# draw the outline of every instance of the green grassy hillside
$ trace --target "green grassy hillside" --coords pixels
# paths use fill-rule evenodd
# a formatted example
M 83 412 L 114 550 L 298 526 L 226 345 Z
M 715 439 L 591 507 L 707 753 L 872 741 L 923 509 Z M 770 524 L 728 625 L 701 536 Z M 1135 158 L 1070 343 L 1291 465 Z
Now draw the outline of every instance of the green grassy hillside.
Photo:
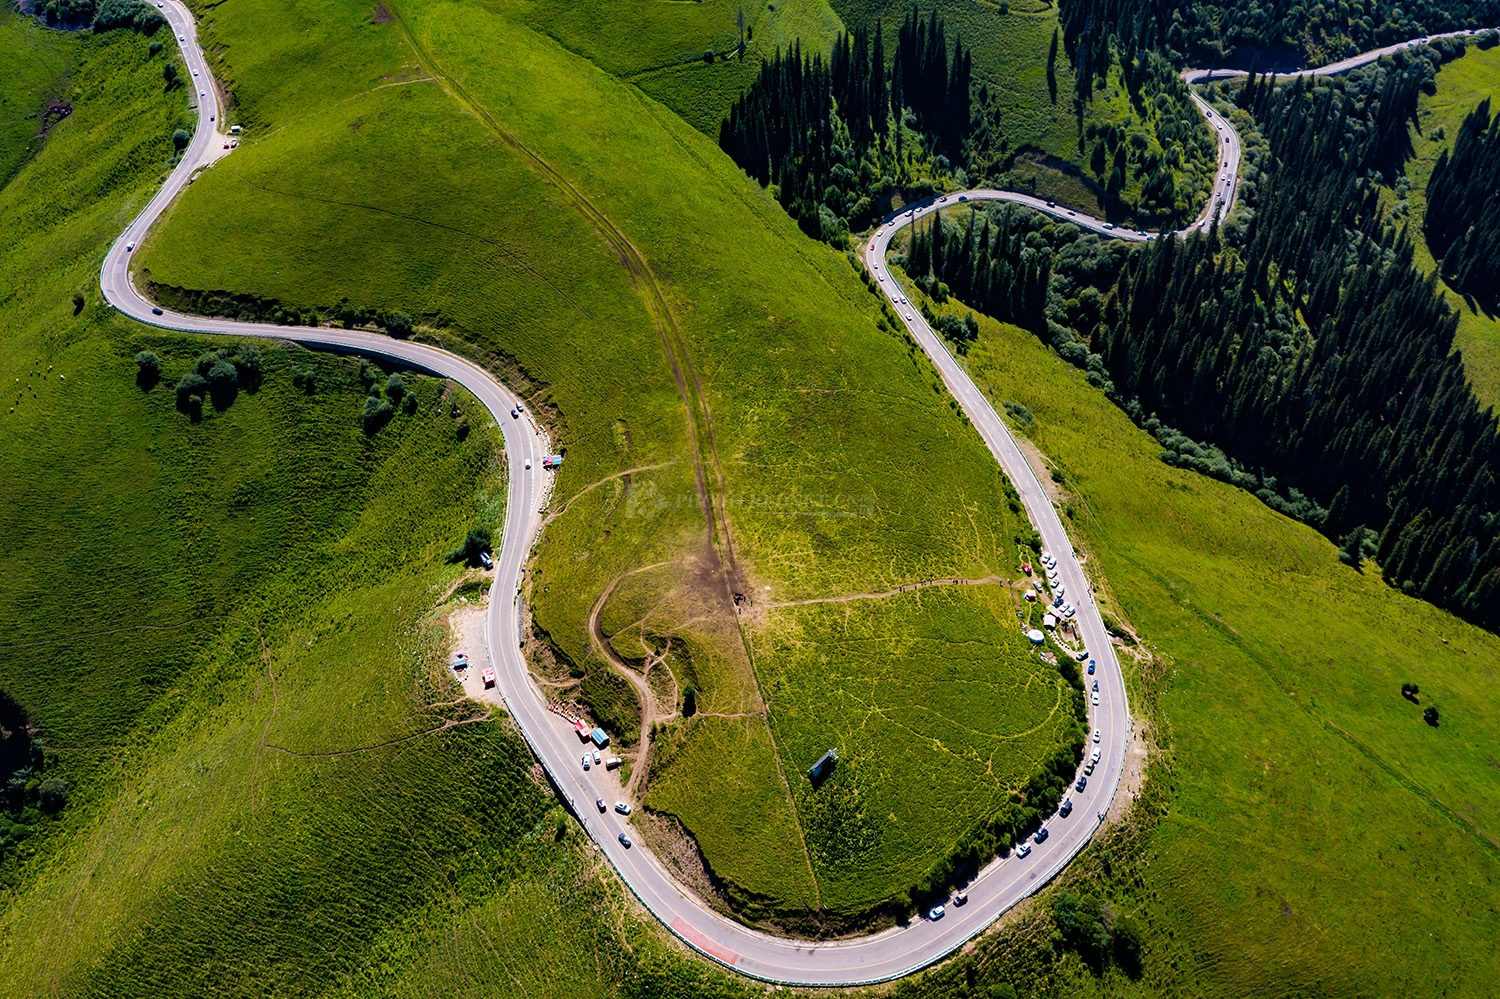
M 1143 977 L 1134 983 L 1116 971 L 1097 979 L 1075 955 L 1054 959 L 1046 914 L 981 949 L 976 966 L 1002 977 L 1023 972 L 1052 982 L 1043 994 L 1362 995 L 1404 990 L 1483 996 L 1489 989 L 1500 877 L 1500 783 L 1493 766 L 1500 639 L 1389 588 L 1371 565 L 1362 574 L 1340 563 L 1331 542 L 1237 490 L 1159 461 L 1160 446 L 1031 334 L 985 320 L 967 365 L 994 399 L 1024 406 L 1035 422 L 1018 427 L 1061 473 L 1070 529 L 1105 591 L 1105 608 L 1135 626 L 1153 660 L 1128 670 L 1133 710 L 1154 728 L 1157 746 L 1142 812 L 1065 875 L 1061 887 L 1105 894 L 1116 913 L 1136 917 L 1148 931 Z M 946 971 L 912 994 L 940 994 L 940 981 L 968 995 Z M 1405 682 L 1419 684 L 1421 706 L 1401 697 Z M 1440 708 L 1440 726 L 1423 724 L 1426 705 Z
M 652 923 L 631 918 L 617 881 L 598 864 L 532 771 L 532 759 L 508 721 L 458 697 L 444 670 L 446 594 L 462 572 L 443 557 L 470 525 L 500 522 L 505 488 L 499 434 L 471 398 L 433 378 L 407 377 L 418 406 L 367 437 L 359 419 L 366 393 L 359 361 L 261 343 L 260 379 L 193 418 L 176 407 L 171 381 L 219 346 L 248 363 L 247 345 L 145 330 L 100 303 L 95 277 L 106 246 L 159 182 L 185 111 L 180 95 L 163 95 L 159 68 L 145 59 L 145 39 L 117 33 L 83 37 L 67 96 L 76 110 L 0 194 L 1 375 L 18 391 L 0 411 L 0 516 L 0 689 L 21 705 L 44 745 L 43 775 L 67 788 L 66 806 L 50 816 L 31 790 L 0 816 L 0 995 L 132 995 L 531 994 L 716 994 L 733 984 L 683 960 Z M 158 354 L 166 380 L 138 382 L 137 351 Z
M 10 178 L 27 156 L 35 149 L 37 137 L 48 122 L 41 117 L 52 99 L 59 95 L 73 60 L 76 46 L 68 34 L 48 30 L 6 4 L 0 11 L 0 108 L 0 184 Z
M 1410 128 L 1414 153 L 1405 173 L 1410 189 L 1405 193 L 1414 225 L 1419 232 L 1426 204 L 1425 189 L 1440 153 L 1451 148 L 1463 119 L 1483 100 L 1490 99 L 1493 107 L 1500 98 L 1500 47 L 1483 50 L 1471 47 L 1464 56 L 1443 66 L 1436 79 L 1436 92 L 1419 97 L 1419 120 Z M 1481 402 L 1500 409 L 1500 320 L 1468 306 L 1460 295 L 1449 290 L 1448 297 L 1461 314 L 1456 342 L 1464 357 L 1466 370 Z M 1417 249 L 1429 268 L 1434 267 L 1424 241 L 1417 239 Z
M 826 910 L 837 920 L 879 907 L 1007 798 L 1031 760 L 1049 755 L 1064 726 L 1037 729 L 1031 743 L 1000 742 L 1012 719 L 965 716 L 1002 757 L 982 795 L 968 786 L 989 764 L 976 753 L 957 767 L 936 767 L 932 799 L 914 802 L 902 789 L 934 765 L 920 754 L 891 758 L 846 747 L 873 811 L 895 817 L 854 888 L 824 892 L 818 834 L 801 815 L 803 754 L 829 727 L 860 735 L 836 705 L 869 677 L 829 670 L 778 692 L 784 652 L 764 639 L 777 603 L 890 590 L 927 579 L 1013 575 L 1018 518 L 1005 505 L 993 463 L 911 344 L 882 328 L 878 305 L 843 257 L 801 235 L 777 205 L 673 112 L 524 23 L 531 9 L 444 4 L 400 6 L 397 20 L 379 24 L 363 6 L 216 8 L 204 21 L 210 48 L 219 51 L 249 132 L 240 150 L 197 182 L 139 257 L 163 295 L 224 290 L 330 316 L 344 299 L 363 310 L 399 309 L 421 318 L 419 334 L 486 358 L 536 392 L 569 455 L 531 582 L 537 626 L 550 640 L 555 660 L 540 665 L 564 696 L 593 700 L 602 717 L 668 722 L 679 714 L 678 692 L 694 684 L 700 711 L 648 769 L 645 801 L 680 820 L 731 893 L 787 920 Z M 880 614 L 894 633 L 932 641 L 975 613 L 1011 618 L 1014 598 L 996 592 L 946 605 L 887 600 Z M 1036 673 L 1032 658 L 997 624 L 975 654 L 1002 689 Z M 680 791 L 729 781 L 758 803 L 758 824 L 728 823 L 714 799 Z M 284 71 L 286 49 L 337 52 L 304 88 Z M 651 670 L 655 703 L 621 706 L 630 691 L 606 679 L 620 670 Z M 937 643 L 908 660 L 912 684 L 937 682 L 949 669 Z M 941 835 L 908 835 L 935 801 L 951 811 Z M 808 616 L 799 625 L 809 642 L 833 642 L 840 623 Z M 725 756 L 696 749 L 729 738 L 746 750 Z

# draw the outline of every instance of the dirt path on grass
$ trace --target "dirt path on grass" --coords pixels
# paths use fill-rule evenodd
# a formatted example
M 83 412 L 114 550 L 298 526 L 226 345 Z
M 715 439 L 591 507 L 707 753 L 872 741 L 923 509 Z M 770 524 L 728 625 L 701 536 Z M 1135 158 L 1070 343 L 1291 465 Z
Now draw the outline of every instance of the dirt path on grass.
M 900 585 L 895 589 L 864 593 L 789 601 L 773 602 L 766 605 L 766 609 L 773 609 L 829 603 L 842 603 L 866 600 L 882 599 L 926 588 L 953 586 L 972 586 L 998 584 L 1005 584 L 1009 581 L 998 576 L 993 575 L 977 579 L 949 578 L 926 580 Z

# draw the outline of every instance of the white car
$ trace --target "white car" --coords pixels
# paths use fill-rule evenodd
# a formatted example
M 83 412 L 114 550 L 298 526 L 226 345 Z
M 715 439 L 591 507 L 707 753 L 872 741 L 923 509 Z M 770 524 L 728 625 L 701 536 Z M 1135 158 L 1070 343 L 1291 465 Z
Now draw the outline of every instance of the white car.
M 525 469 L 531 469 L 531 459 L 527 458 L 524 463 Z
M 942 918 L 945 913 L 945 906 L 940 904 L 931 908 L 928 913 L 929 919 L 935 921 Z
M 1016 855 L 1021 858 L 1028 856 L 1031 851 L 1031 845 L 1028 843 L 1022 843 L 1016 852 Z
M 586 771 L 591 770 L 591 759 L 589 753 L 584 753 L 581 758 L 582 768 Z
M 1092 740 L 1095 744 L 1101 742 L 1101 730 L 1096 728 L 1093 733 Z
M 1100 702 L 1100 698 L 1098 693 L 1094 692 L 1092 695 L 1092 704 L 1097 706 Z
M 595 750 L 592 754 L 592 761 L 595 766 L 600 765 L 601 761 L 601 755 L 599 751 Z
M 622 801 L 617 801 L 614 806 L 616 812 L 623 815 L 628 815 L 631 813 L 632 809 L 629 804 Z

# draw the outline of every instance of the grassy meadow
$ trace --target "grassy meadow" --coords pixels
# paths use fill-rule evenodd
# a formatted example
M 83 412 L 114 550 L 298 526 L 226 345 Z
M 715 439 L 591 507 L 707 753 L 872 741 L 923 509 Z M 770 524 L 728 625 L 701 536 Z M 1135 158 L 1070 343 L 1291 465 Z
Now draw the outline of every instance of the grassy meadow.
M 788 756 L 799 725 L 828 726 L 841 689 L 860 680 L 833 673 L 797 685 L 802 722 L 768 729 L 766 676 L 779 675 L 777 648 L 761 640 L 764 604 L 890 590 L 921 579 L 1011 574 L 1019 521 L 1006 507 L 994 465 L 912 344 L 881 327 L 880 307 L 844 256 L 808 238 L 699 131 L 619 77 L 527 25 L 537 12 L 527 5 L 403 4 L 398 21 L 378 22 L 365 6 L 321 3 L 286 14 L 263 5 L 217 7 L 204 18 L 205 39 L 234 83 L 238 116 L 252 124 L 238 153 L 200 179 L 138 256 L 158 288 L 229 291 L 332 314 L 342 299 L 366 309 L 400 309 L 418 318 L 419 336 L 458 348 L 526 381 L 569 455 L 529 581 L 536 623 L 558 661 L 543 667 L 565 696 L 583 697 L 626 726 L 672 720 L 679 706 L 668 700 L 631 711 L 609 674 L 660 658 L 675 675 L 664 694 L 695 684 L 701 715 L 740 715 L 732 735 L 689 719 L 652 765 L 643 800 L 681 820 L 731 894 L 802 919 L 821 896 L 814 868 L 788 872 L 780 850 L 767 857 L 760 844 L 805 841 L 795 784 L 806 763 Z M 883 849 L 903 863 L 872 866 L 862 907 L 905 890 L 909 873 L 935 863 L 952 844 L 895 837 Z M 724 822 L 718 802 L 684 788 L 717 786 L 721 771 L 707 747 L 738 739 L 734 782 L 765 806 L 760 830 Z M 881 611 L 896 633 L 935 640 L 974 609 L 893 601 Z M 1000 621 L 974 651 L 1007 688 L 1035 671 Z M 327 49 L 333 69 L 309 64 L 306 88 L 285 74 L 285 50 Z M 934 802 L 969 798 L 962 771 L 938 768 Z M 1039 747 L 998 745 L 1006 780 L 1022 773 Z M 875 782 L 870 807 L 901 813 L 901 787 Z M 806 641 L 834 640 L 840 623 L 807 616 Z M 597 612 L 603 640 L 587 628 Z
M 1471 46 L 1463 57 L 1444 65 L 1436 78 L 1436 92 L 1419 96 L 1418 120 L 1410 128 L 1414 154 L 1407 167 L 1406 178 L 1410 186 L 1405 195 L 1418 236 L 1415 241 L 1419 257 L 1429 269 L 1435 266 L 1419 233 L 1425 209 L 1425 191 L 1436 161 L 1445 149 L 1450 152 L 1462 122 L 1485 98 L 1491 100 L 1492 116 L 1500 107 L 1500 48 L 1481 50 Z M 1445 287 L 1449 299 L 1461 314 L 1456 344 L 1463 353 L 1468 376 L 1481 403 L 1500 409 L 1500 320 L 1467 305 L 1461 295 Z
M 418 405 L 370 436 L 360 427 L 366 380 L 359 361 L 258 342 L 261 380 L 193 417 L 177 408 L 171 384 L 211 348 L 249 356 L 246 344 L 146 330 L 100 303 L 95 276 L 106 247 L 162 177 L 184 109 L 135 34 L 83 35 L 66 95 L 76 109 L 1 192 L 0 373 L 20 388 L 0 413 L 0 460 L 13 472 L 0 479 L 0 689 L 20 703 L 46 746 L 46 772 L 65 781 L 69 800 L 56 816 L 32 818 L 24 837 L 11 825 L 0 853 L 0 995 L 246 996 L 372 993 L 445 996 L 507 992 L 687 995 L 734 993 L 735 982 L 683 960 L 652 923 L 631 919 L 621 891 L 534 776 L 531 757 L 509 723 L 458 697 L 445 669 L 444 595 L 462 575 L 444 556 L 470 525 L 500 522 L 505 485 L 499 433 L 467 395 L 433 378 L 405 379 Z M 160 357 L 163 381 L 138 380 L 137 352 Z
M 1494 694 L 1500 639 L 1386 587 L 1373 565 L 1360 572 L 1340 563 L 1331 542 L 1234 488 L 1160 462 L 1160 446 L 1032 334 L 983 318 L 980 335 L 965 363 L 993 400 L 1026 406 L 1035 422 L 1016 427 L 1062 474 L 1072 533 L 1108 611 L 1133 626 L 1150 658 L 1127 668 L 1134 712 L 1149 722 L 1156 745 L 1144 808 L 1061 878 L 1062 888 L 1106 893 L 1115 911 L 1148 927 L 1143 977 L 1095 974 L 1074 955 L 1053 962 L 1045 914 L 980 946 L 968 975 L 1006 978 L 1027 955 L 1045 954 L 1045 994 L 1159 995 L 1382 994 L 1407 990 L 1483 996 L 1493 978 L 1500 877 L 1500 791 L 1494 734 L 1500 701 Z M 956 968 L 910 983 L 913 994 L 967 994 Z M 1439 727 L 1425 725 L 1420 712 L 1431 703 L 1442 712 Z M 1419 684 L 1421 706 L 1401 697 L 1404 682 Z
M 37 137 L 43 126 L 41 115 L 52 99 L 60 95 L 75 58 L 76 43 L 68 34 L 46 29 L 30 18 L 22 15 L 8 4 L 0 9 L 0 77 L 0 183 L 7 181 L 37 146 Z

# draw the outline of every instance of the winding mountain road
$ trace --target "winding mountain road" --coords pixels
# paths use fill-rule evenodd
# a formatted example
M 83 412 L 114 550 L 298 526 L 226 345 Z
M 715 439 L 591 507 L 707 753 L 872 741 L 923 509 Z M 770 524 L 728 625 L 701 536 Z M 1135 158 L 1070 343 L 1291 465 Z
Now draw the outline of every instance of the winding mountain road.
M 192 75 L 199 119 L 194 137 L 161 189 L 109 250 L 101 268 L 101 290 L 114 308 L 143 323 L 186 332 L 276 339 L 327 350 L 360 354 L 452 379 L 473 393 L 499 423 L 508 453 L 509 491 L 504 532 L 485 618 L 486 658 L 498 675 L 497 690 L 472 689 L 476 696 L 503 702 L 562 797 L 641 903 L 686 944 L 738 972 L 774 983 L 853 986 L 897 978 L 942 959 L 988 927 L 1009 908 L 1048 882 L 1088 843 L 1114 798 L 1129 738 L 1130 720 L 1124 681 L 1090 589 L 1054 506 L 996 411 L 901 292 L 883 263 L 886 249 L 899 228 L 959 200 L 1010 200 L 1047 212 L 1102 234 L 1136 240 L 1151 238 L 1016 192 L 980 190 L 945 196 L 892 217 L 867 242 L 864 261 L 1019 492 L 1046 546 L 1056 557 L 1082 636 L 1098 663 L 1101 703 L 1090 710 L 1103 759 L 1084 792 L 1070 794 L 1075 808 L 1069 818 L 1048 817 L 1049 838 L 1023 859 L 1012 854 L 989 864 L 968 888 L 969 902 L 936 921 L 923 918 L 872 936 L 828 943 L 786 938 L 753 930 L 716 913 L 679 885 L 649 851 L 616 839 L 628 826 L 621 815 L 596 809 L 595 799 L 614 800 L 618 784 L 610 772 L 580 768 L 581 745 L 571 726 L 547 709 L 523 656 L 521 580 L 540 528 L 551 485 L 540 461 L 550 442 L 517 396 L 474 362 L 438 348 L 366 332 L 250 323 L 182 314 L 158 308 L 135 288 L 130 257 L 152 226 L 198 172 L 228 153 L 213 76 L 197 42 L 193 16 L 178 0 L 158 2 Z M 1238 136 L 1195 94 L 1195 102 L 1224 139 L 1213 194 L 1202 215 L 1187 231 L 1203 227 L 1232 206 L 1240 153 Z M 1363 57 L 1368 62 L 1399 46 Z

